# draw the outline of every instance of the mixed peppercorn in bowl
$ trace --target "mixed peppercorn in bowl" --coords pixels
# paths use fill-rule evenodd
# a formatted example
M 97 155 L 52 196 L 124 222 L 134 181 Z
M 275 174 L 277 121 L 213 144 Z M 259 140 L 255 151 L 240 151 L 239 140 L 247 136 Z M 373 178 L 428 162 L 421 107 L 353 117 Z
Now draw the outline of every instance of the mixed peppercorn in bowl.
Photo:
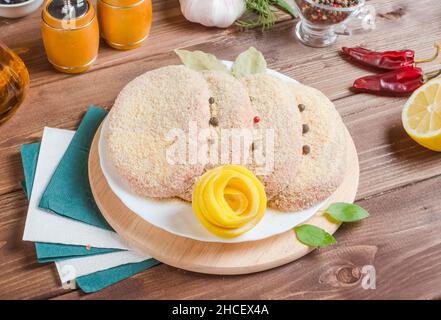
M 296 3 L 302 16 L 312 24 L 329 25 L 337 24 L 347 19 L 352 13 L 356 9 L 364 5 L 365 0 L 295 0 Z

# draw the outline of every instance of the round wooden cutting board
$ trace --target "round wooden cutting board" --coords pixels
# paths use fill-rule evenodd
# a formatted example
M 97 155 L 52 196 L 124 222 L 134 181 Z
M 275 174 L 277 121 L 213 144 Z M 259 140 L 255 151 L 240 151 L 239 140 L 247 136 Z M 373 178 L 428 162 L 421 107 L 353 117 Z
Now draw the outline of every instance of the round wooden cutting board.
M 92 144 L 89 159 L 89 177 L 92 191 L 97 204 L 103 215 L 108 222 L 123 239 L 127 241 L 129 246 L 155 258 L 164 263 L 183 269 L 202 273 L 228 275 L 233 274 L 245 274 L 270 269 L 293 261 L 305 255 L 314 249 L 300 243 L 297 239 L 293 230 L 262 240 L 238 243 L 215 243 L 203 242 L 177 236 L 152 225 L 127 208 L 123 203 L 111 190 L 101 170 L 98 149 L 100 130 L 96 134 Z M 338 202 L 353 202 L 357 191 L 359 176 L 359 167 L 357 153 L 352 138 L 346 129 L 348 149 L 347 170 L 343 182 L 330 199 L 329 203 Z M 332 234 L 338 229 L 339 224 L 328 220 L 321 210 L 305 223 L 312 224 L 321 228 Z

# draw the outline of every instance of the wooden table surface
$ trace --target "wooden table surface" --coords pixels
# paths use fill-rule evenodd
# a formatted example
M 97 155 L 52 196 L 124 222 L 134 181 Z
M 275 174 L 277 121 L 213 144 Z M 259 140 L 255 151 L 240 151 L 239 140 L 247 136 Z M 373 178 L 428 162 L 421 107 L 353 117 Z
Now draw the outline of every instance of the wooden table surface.
M 340 38 L 337 44 L 321 50 L 302 46 L 294 39 L 293 28 L 295 22 L 284 17 L 270 31 L 263 33 L 258 30 L 242 31 L 235 29 L 211 29 L 187 22 L 181 15 L 178 0 L 156 0 L 154 4 L 154 20 L 150 38 L 141 48 L 126 52 L 115 51 L 102 43 L 97 61 L 92 70 L 84 74 L 73 76 L 55 72 L 46 59 L 39 28 L 40 12 L 16 20 L 0 19 L 0 39 L 12 48 L 21 48 L 22 56 L 30 71 L 31 85 L 26 101 L 12 119 L 0 127 L 0 299 L 56 298 L 61 299 L 205 299 L 308 299 L 407 298 L 430 299 L 441 298 L 441 154 L 420 147 L 407 136 L 401 125 L 401 111 L 406 98 L 382 97 L 353 93 L 349 89 L 354 79 L 371 71 L 352 65 L 338 55 L 339 47 L 362 45 L 378 50 L 412 48 L 422 57 L 432 55 L 434 40 L 441 40 L 441 2 L 436 0 L 371 0 L 377 11 L 377 29 L 372 33 Z M 44 125 L 75 130 L 89 103 L 110 107 L 117 94 L 126 83 L 141 73 L 162 66 L 179 63 L 173 52 L 174 48 L 199 49 L 230 60 L 250 46 L 254 46 L 263 52 L 270 67 L 321 90 L 332 99 L 354 139 L 360 159 L 361 174 L 357 203 L 370 211 L 371 217 L 363 222 L 343 226 L 336 234 L 338 244 L 312 253 L 298 261 L 269 271 L 243 276 L 211 276 L 184 271 L 162 264 L 95 294 L 86 295 L 77 290 L 65 290 L 61 287 L 54 265 L 37 263 L 33 244 L 21 241 L 27 210 L 27 201 L 19 183 L 23 178 L 19 151 L 20 144 L 36 141 L 41 137 Z M 376 289 L 363 290 L 361 269 L 365 265 L 374 265 L 376 270 Z M 436 69 L 438 62 L 423 66 L 429 71 Z

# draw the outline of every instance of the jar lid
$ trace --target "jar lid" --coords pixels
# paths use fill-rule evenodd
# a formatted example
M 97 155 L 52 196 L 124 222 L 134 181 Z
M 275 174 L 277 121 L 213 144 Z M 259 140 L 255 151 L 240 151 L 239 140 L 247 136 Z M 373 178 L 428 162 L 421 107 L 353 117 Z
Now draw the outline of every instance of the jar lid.
M 95 10 L 90 0 L 47 0 L 42 11 L 42 18 L 45 23 L 51 27 L 59 29 L 69 30 L 81 28 L 88 24 L 95 16 Z
M 117 7 L 121 8 L 135 6 L 144 2 L 146 0 L 99 0 L 106 4 Z

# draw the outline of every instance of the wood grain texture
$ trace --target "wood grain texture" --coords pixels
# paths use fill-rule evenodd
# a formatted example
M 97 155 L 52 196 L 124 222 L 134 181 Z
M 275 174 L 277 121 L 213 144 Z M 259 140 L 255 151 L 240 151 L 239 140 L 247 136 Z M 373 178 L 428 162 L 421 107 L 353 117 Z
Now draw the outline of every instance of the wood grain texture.
M 379 50 L 408 48 L 415 49 L 419 57 L 431 56 L 433 43 L 441 33 L 441 2 L 436 0 L 369 0 L 377 8 L 377 29 L 368 34 L 340 38 L 337 44 L 325 49 L 312 49 L 298 44 L 293 37 L 294 22 L 285 18 L 270 31 L 262 34 L 259 30 L 241 31 L 231 28 L 224 30 L 203 27 L 186 21 L 180 14 L 178 0 L 154 0 L 154 21 L 151 36 L 146 44 L 137 50 L 126 52 L 114 51 L 102 43 L 97 63 L 90 72 L 75 76 L 68 76 L 54 71 L 45 58 L 39 30 L 40 17 L 38 12 L 21 19 L 0 19 L 0 39 L 9 46 L 24 49 L 22 56 L 30 71 L 31 85 L 29 96 L 13 118 L 0 128 L 0 298 L 40 298 L 53 297 L 63 293 L 52 265 L 37 265 L 32 244 L 21 241 L 27 203 L 19 184 L 23 176 L 20 162 L 19 145 L 37 140 L 41 136 L 43 125 L 72 129 L 76 128 L 88 104 L 94 103 L 110 107 L 119 90 L 131 79 L 142 72 L 167 64 L 179 63 L 172 50 L 176 48 L 199 49 L 211 52 L 225 59 L 231 59 L 252 44 L 266 55 L 270 67 L 323 91 L 334 101 L 355 142 L 359 154 L 361 174 L 358 203 L 370 210 L 371 218 L 360 224 L 342 227 L 337 233 L 339 245 L 313 253 L 294 263 L 269 271 L 247 276 L 216 277 L 194 274 L 163 265 L 148 270 L 97 294 L 85 296 L 76 291 L 60 297 L 69 298 L 246 298 L 441 298 L 440 268 L 441 252 L 436 232 L 439 228 L 439 197 L 437 190 L 441 180 L 441 154 L 428 151 L 410 140 L 401 127 L 400 114 L 405 98 L 378 97 L 354 93 L 348 89 L 355 77 L 374 72 L 347 62 L 338 55 L 338 47 L 362 45 Z M 335 281 L 340 266 L 346 266 L 340 277 L 353 282 L 349 266 L 359 266 L 373 261 L 378 273 L 377 289 L 368 291 L 361 289 L 358 281 L 351 285 Z M 428 71 L 435 70 L 440 60 L 422 67 Z
M 95 135 L 89 156 L 89 178 L 92 191 L 98 206 L 105 219 L 122 238 L 132 247 L 166 264 L 186 270 L 204 273 L 221 275 L 244 274 L 267 270 L 289 263 L 302 257 L 314 249 L 300 243 L 294 235 L 293 230 L 261 240 L 238 243 L 212 243 L 199 241 L 174 235 L 151 224 L 125 206 L 123 202 L 113 193 L 106 180 L 101 169 L 98 147 L 101 131 L 101 127 Z M 329 203 L 340 202 L 353 202 L 357 191 L 359 179 L 359 169 L 357 152 L 351 137 L 345 128 L 346 133 L 347 167 L 342 183 L 329 199 Z M 323 211 L 327 206 L 322 208 L 311 218 L 305 222 L 323 229 L 332 235 L 337 230 L 340 224 L 327 218 Z
M 178 1 L 158 1 L 154 3 L 157 10 L 155 16 L 166 31 L 155 31 L 155 23 L 152 32 L 152 38 L 156 34 L 160 39 L 147 41 L 146 45 L 134 51 L 121 52 L 101 46 L 110 55 L 105 57 L 100 53 L 97 66 L 88 73 L 72 76 L 56 72 L 45 62 L 43 81 L 38 80 L 40 69 L 33 60 L 27 61 L 27 54 L 31 57 L 42 55 L 37 61 L 46 60 L 39 33 L 30 32 L 30 28 L 38 28 L 38 22 L 33 15 L 22 20 L 25 26 L 21 27 L 15 22 L 10 24 L 11 29 L 5 28 L 6 43 L 14 47 L 25 47 L 16 41 L 30 41 L 39 43 L 40 47 L 28 51 L 23 55 L 31 73 L 31 89 L 29 95 L 15 117 L 1 127 L 2 140 L 0 144 L 0 175 L 2 179 L 0 186 L 0 193 L 15 190 L 18 184 L 15 175 L 20 173 L 20 164 L 16 151 L 20 143 L 29 142 L 29 137 L 41 135 L 42 126 L 74 128 L 89 104 L 111 106 L 117 94 L 126 83 L 143 72 L 162 66 L 180 62 L 172 51 L 177 46 L 192 50 L 198 49 L 212 52 L 222 58 L 232 60 L 239 53 L 252 45 L 256 47 L 264 53 L 271 68 L 321 90 L 333 100 L 354 95 L 349 89 L 354 79 L 371 71 L 349 63 L 340 57 L 337 49 L 342 45 L 352 46 L 362 44 L 378 50 L 406 46 L 420 48 L 417 53 L 422 56 L 432 55 L 434 42 L 441 31 L 441 26 L 437 19 L 441 14 L 441 8 L 436 7 L 428 12 L 424 11 L 422 3 L 431 3 L 426 0 L 418 3 L 406 1 L 410 4 L 403 4 L 406 14 L 393 21 L 380 17 L 377 30 L 370 33 L 349 38 L 341 38 L 337 44 L 325 49 L 313 49 L 299 45 L 294 39 L 293 21 L 285 21 L 278 24 L 270 31 L 263 33 L 257 30 L 241 31 L 234 29 L 221 30 L 202 27 L 186 22 L 179 14 L 179 9 L 171 6 Z M 379 12 L 391 12 L 396 6 L 396 1 L 378 1 Z M 414 30 L 423 27 L 420 16 L 424 14 L 431 25 L 430 29 L 424 31 L 424 37 Z M 176 29 L 184 29 L 186 36 L 177 33 Z M 428 70 L 435 68 L 436 62 L 427 66 Z M 23 33 L 23 37 L 13 36 L 18 32 Z M 106 65 L 101 68 L 99 64 L 100 59 Z M 358 107 L 357 103 L 352 105 L 355 112 Z M 386 32 L 392 29 L 400 32 Z M 169 31 L 173 37 L 167 36 Z M 375 127 L 381 127 L 380 123 Z
M 93 295 L 85 295 L 76 291 L 58 298 L 62 299 L 92 298 L 99 299 L 109 299 L 117 297 L 128 299 L 437 299 L 441 298 L 441 261 L 440 257 L 441 239 L 438 235 L 441 224 L 439 213 L 441 209 L 441 203 L 433 200 L 439 193 L 436 187 L 440 185 L 441 177 L 436 177 L 425 181 L 393 190 L 377 197 L 356 202 L 369 211 L 371 215 L 368 219 L 354 224 L 343 225 L 336 234 L 338 245 L 317 250 L 299 260 L 281 267 L 264 272 L 241 276 L 209 276 L 186 271 L 163 265 L 151 269 Z M 373 265 L 376 270 L 377 281 L 375 290 L 366 290 L 361 287 L 362 276 L 361 269 L 366 265 Z
M 61 288 L 56 270 L 49 264 L 39 264 L 36 257 L 34 245 L 29 242 L 21 241 L 24 228 L 27 202 L 23 191 L 17 191 L 7 194 L 3 194 L 0 198 L 0 215 L 1 213 L 0 225 L 0 299 L 7 299 L 50 298 L 58 294 L 67 292 Z

